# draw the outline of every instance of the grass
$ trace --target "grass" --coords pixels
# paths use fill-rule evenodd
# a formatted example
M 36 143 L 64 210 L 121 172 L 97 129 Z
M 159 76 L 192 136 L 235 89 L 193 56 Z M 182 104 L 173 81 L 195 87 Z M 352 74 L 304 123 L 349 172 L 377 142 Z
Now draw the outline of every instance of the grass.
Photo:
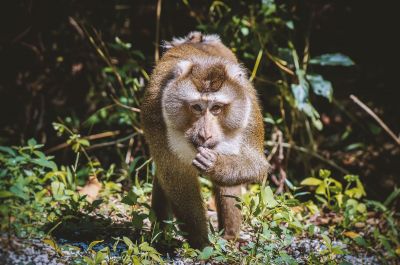
M 384 203 L 366 200 L 363 185 L 357 176 L 346 175 L 344 185 L 332 177 L 328 170 L 321 170 L 317 176 L 304 179 L 299 187 L 292 187 L 291 191 L 278 195 L 268 186 L 253 184 L 248 186 L 248 191 L 236 202 L 243 212 L 242 240 L 232 242 L 224 240 L 216 229 L 215 213 L 210 216 L 210 245 L 202 250 L 194 250 L 185 242 L 174 220 L 167 221 L 166 231 L 160 231 L 157 225 L 150 225 L 156 221 L 150 207 L 151 181 L 154 170 L 148 160 L 135 166 L 146 168 L 149 178 L 141 181 L 137 175 L 126 192 L 113 166 L 105 170 L 94 163 L 59 166 L 54 163 L 53 159 L 41 152 L 42 145 L 31 139 L 25 147 L 0 147 L 0 195 L 1 233 L 9 238 L 17 237 L 29 244 L 31 239 L 39 239 L 53 248 L 56 255 L 72 257 L 75 264 L 155 264 L 170 263 L 175 259 L 190 263 L 205 261 L 215 264 L 297 264 L 303 262 L 317 264 L 346 264 L 346 255 L 364 252 L 383 263 L 394 263 L 399 254 L 398 215 L 391 207 L 400 193 L 397 188 Z M 97 172 L 102 187 L 94 201 L 78 192 L 80 170 L 91 173 Z M 202 191 L 208 207 L 212 208 L 210 202 L 211 194 L 210 183 L 202 178 Z M 319 245 L 318 249 L 307 250 L 292 244 L 301 245 L 302 240 L 313 240 Z M 81 149 L 74 147 L 76 154 L 80 154 Z M 71 249 L 75 250 L 75 255 L 69 254 Z

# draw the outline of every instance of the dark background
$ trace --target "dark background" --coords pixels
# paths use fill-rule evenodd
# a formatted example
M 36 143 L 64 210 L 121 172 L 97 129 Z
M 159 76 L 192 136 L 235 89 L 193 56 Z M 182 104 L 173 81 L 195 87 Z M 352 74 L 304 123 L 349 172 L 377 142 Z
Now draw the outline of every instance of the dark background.
M 48 0 L 36 1 L 10 0 L 1 2 L 0 20 L 0 145 L 12 145 L 23 144 L 28 139 L 33 137 L 50 147 L 61 142 L 56 136 L 51 123 L 61 117 L 70 116 L 82 121 L 98 107 L 98 101 L 92 100 L 94 91 L 101 86 L 101 69 L 104 65 L 87 40 L 71 22 L 71 17 L 98 29 L 105 44 L 113 41 L 116 36 L 131 44 L 145 55 L 145 59 L 140 64 L 150 73 L 154 63 L 154 53 L 156 14 L 156 1 L 122 1 L 88 0 L 84 1 Z M 313 1 L 302 2 L 293 15 L 305 24 L 297 24 L 298 35 L 304 34 L 306 23 L 311 23 L 310 41 L 312 54 L 334 53 L 339 52 L 347 55 L 355 61 L 356 65 L 350 69 L 338 68 L 319 69 L 325 78 L 333 82 L 335 100 L 351 106 L 349 112 L 363 112 L 356 106 L 352 106 L 348 98 L 350 94 L 355 94 L 376 111 L 395 133 L 400 132 L 399 80 L 399 15 L 393 1 Z M 394 155 L 380 151 L 379 155 L 358 166 L 348 166 L 354 172 L 367 176 L 370 181 L 374 196 L 391 189 L 398 180 L 398 152 Z M 182 36 L 195 29 L 197 24 L 194 14 L 181 1 L 163 1 L 160 33 L 161 39 L 169 39 L 173 36 Z M 384 132 L 376 136 L 369 133 L 359 133 L 360 141 L 379 147 L 392 141 Z M 208 1 L 189 1 L 197 16 L 207 21 L 207 13 Z M 328 116 L 335 112 L 331 106 L 324 105 L 320 107 Z M 234 12 L 241 7 L 233 2 L 228 1 Z M 369 116 L 364 114 L 363 119 L 373 122 Z M 373 168 L 369 170 L 367 164 L 372 164 Z M 226 37 L 220 32 L 222 39 Z

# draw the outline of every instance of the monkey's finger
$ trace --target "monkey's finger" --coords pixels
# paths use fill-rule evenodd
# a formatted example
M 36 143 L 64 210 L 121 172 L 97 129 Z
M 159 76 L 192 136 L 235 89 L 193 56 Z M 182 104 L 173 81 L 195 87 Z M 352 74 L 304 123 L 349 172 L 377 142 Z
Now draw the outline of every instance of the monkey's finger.
M 210 160 L 212 159 L 212 155 L 208 152 L 206 150 L 202 150 L 197 154 L 204 157 Z
M 212 166 L 213 163 L 206 157 L 201 154 L 197 154 L 195 159 L 197 160 L 208 168 Z
M 207 148 L 199 147 L 198 150 L 202 155 L 210 160 L 215 160 L 216 158 L 216 154 L 211 150 Z
M 203 156 L 207 158 L 211 161 L 215 161 L 217 157 L 216 153 L 213 151 L 209 149 L 204 149 L 201 153 Z
M 195 166 L 201 170 L 205 171 L 207 170 L 206 166 L 205 166 L 201 163 L 195 159 L 192 161 L 192 162 L 194 166 Z

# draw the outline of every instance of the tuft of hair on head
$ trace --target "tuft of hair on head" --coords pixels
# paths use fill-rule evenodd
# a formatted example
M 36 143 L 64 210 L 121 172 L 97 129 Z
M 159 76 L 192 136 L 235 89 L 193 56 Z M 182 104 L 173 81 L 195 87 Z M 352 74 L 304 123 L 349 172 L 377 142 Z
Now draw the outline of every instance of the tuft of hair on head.
M 227 73 L 230 78 L 243 84 L 247 80 L 248 80 L 246 68 L 245 68 L 240 64 L 226 64 L 226 69 Z
M 175 69 L 175 74 L 177 77 L 181 77 L 185 76 L 192 70 L 193 64 L 191 61 L 186 60 L 182 60 L 177 63 L 177 67 Z
M 214 34 L 204 34 L 198 31 L 192 31 L 184 37 L 180 38 L 173 37 L 172 41 L 163 41 L 162 47 L 165 49 L 169 49 L 183 44 L 198 43 L 212 43 L 221 42 L 220 38 L 218 35 Z

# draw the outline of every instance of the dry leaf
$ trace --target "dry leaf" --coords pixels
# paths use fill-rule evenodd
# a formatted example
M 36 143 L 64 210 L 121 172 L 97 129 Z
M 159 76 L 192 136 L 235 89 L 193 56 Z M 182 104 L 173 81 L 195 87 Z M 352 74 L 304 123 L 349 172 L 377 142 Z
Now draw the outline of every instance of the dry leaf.
M 358 233 L 351 231 L 347 231 L 342 234 L 348 237 L 353 239 L 360 236 Z

